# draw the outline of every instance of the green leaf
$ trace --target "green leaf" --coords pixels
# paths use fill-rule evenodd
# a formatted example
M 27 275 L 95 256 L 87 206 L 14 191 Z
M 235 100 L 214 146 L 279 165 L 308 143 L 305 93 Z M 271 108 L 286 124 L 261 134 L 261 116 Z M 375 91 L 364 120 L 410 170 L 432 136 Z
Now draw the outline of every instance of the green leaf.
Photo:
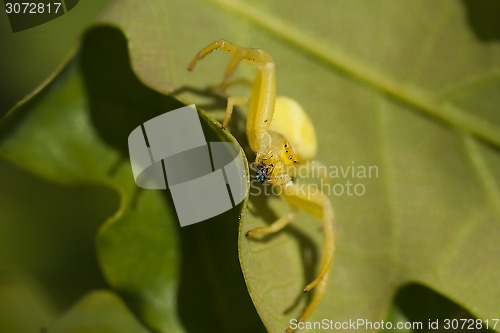
M 108 291 L 96 291 L 86 296 L 55 323 L 51 325 L 45 330 L 41 330 L 41 332 L 62 333 L 85 333 L 89 332 L 116 333 L 148 333 L 149 331 L 142 326 L 128 309 L 121 299 L 114 294 Z
M 126 135 L 142 122 L 179 105 L 177 101 L 156 92 L 170 93 L 190 103 L 224 110 L 223 100 L 202 90 L 221 79 L 229 57 L 215 53 L 199 64 L 193 74 L 185 70 L 193 54 L 210 42 L 222 37 L 242 46 L 260 47 L 271 54 L 277 65 L 278 93 L 295 98 L 306 109 L 317 129 L 319 148 L 317 159 L 331 170 L 332 185 L 327 189 L 336 210 L 338 237 L 337 253 L 328 292 L 310 320 L 330 319 L 338 323 L 360 318 L 375 322 L 387 318 L 393 298 L 401 287 L 414 282 L 432 288 L 483 320 L 499 318 L 500 280 L 500 164 L 499 71 L 500 37 L 489 30 L 498 31 L 498 21 L 487 13 L 499 8 L 496 2 L 482 1 L 482 8 L 466 0 L 461 2 L 409 1 L 289 1 L 285 7 L 280 1 L 151 1 L 117 0 L 100 20 L 125 32 L 133 74 L 124 57 L 125 41 L 119 49 L 113 42 L 120 40 L 115 29 L 105 28 L 89 31 L 81 54 L 56 80 L 4 121 L 0 146 L 1 154 L 38 174 L 60 182 L 106 184 L 120 192 L 120 208 L 100 230 L 98 238 L 99 259 L 108 283 L 122 295 L 132 310 L 149 327 L 160 332 L 258 330 L 253 312 L 247 305 L 235 259 L 237 209 L 211 221 L 179 231 L 169 199 L 156 192 L 136 190 L 127 162 Z M 322 237 L 319 223 L 303 212 L 284 232 L 260 242 L 244 238 L 245 231 L 270 223 L 289 209 L 277 196 L 258 195 L 254 187 L 240 223 L 239 240 L 240 262 L 252 300 L 268 332 L 282 332 L 304 307 L 309 297 L 300 291 L 314 277 L 321 253 Z M 242 114 L 236 112 L 232 131 L 245 148 Z M 201 114 L 211 135 L 234 140 L 214 128 L 207 115 Z M 235 76 L 252 79 L 252 67 L 241 65 Z M 243 86 L 228 90 L 229 95 L 249 94 Z M 372 169 L 371 176 L 357 172 Z
M 166 192 L 141 190 L 135 185 L 128 156 L 127 139 L 130 132 L 136 127 L 155 116 L 185 105 L 177 100 L 147 88 L 135 76 L 130 67 L 125 37 L 115 28 L 104 26 L 88 32 L 78 53 L 53 80 L 37 94 L 22 103 L 2 122 L 0 130 L 0 151 L 3 156 L 17 165 L 53 182 L 76 185 L 88 184 L 112 189 L 118 193 L 120 202 L 115 212 L 104 221 L 102 215 L 97 222 L 103 224 L 97 233 L 95 254 L 109 287 L 119 293 L 138 320 L 153 331 L 164 332 L 182 332 L 186 329 L 200 330 L 209 325 L 220 332 L 231 332 L 243 325 L 247 331 L 258 331 L 261 325 L 244 285 L 237 255 L 237 235 L 240 206 L 201 225 L 180 229 L 170 196 Z M 202 111 L 200 116 L 207 141 L 235 141 Z M 49 226 L 50 221 L 30 215 L 21 219 L 26 226 L 36 223 L 42 228 Z M 66 198 L 57 197 L 55 201 L 45 202 L 51 209 L 60 213 L 65 212 Z M 23 264 L 14 254 L 6 258 L 13 262 L 11 269 L 22 268 L 32 272 L 34 263 Z M 81 220 L 70 215 L 66 222 L 76 228 L 82 223 L 95 223 L 96 215 Z M 93 289 L 103 287 L 99 284 L 88 284 L 70 299 L 75 301 Z M 59 272 L 74 268 L 64 261 L 61 266 L 55 267 Z M 76 325 L 80 319 L 76 316 L 69 316 L 67 326 Z M 54 303 L 58 292 L 49 292 L 49 298 Z M 64 247 L 55 247 L 55 253 L 64 253 Z M 72 263 L 80 260 L 78 254 L 73 254 Z M 43 185 L 34 184 L 34 188 L 43 189 Z M 21 239 L 26 230 L 18 230 Z M 119 330 L 121 324 L 113 328 Z

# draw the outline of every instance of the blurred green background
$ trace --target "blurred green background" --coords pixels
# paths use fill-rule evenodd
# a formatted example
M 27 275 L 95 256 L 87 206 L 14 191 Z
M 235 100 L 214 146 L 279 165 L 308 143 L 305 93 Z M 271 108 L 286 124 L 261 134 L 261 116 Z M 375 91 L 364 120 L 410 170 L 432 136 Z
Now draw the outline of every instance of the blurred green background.
M 67 187 L 48 182 L 19 169 L 0 158 L 0 288 L 0 332 L 39 332 L 42 323 L 47 324 L 71 305 L 83 294 L 96 288 L 106 286 L 96 261 L 94 240 L 97 229 L 104 219 L 115 211 L 118 204 L 118 198 L 112 191 L 92 186 Z M 61 17 L 42 25 L 16 33 L 12 33 L 6 11 L 0 10 L 0 117 L 49 78 L 78 45 L 83 32 L 108 4 L 108 0 L 80 1 L 78 6 Z M 55 204 L 64 201 L 63 205 Z
M 24 97 L 30 93 L 51 75 L 57 67 L 61 65 L 71 49 L 77 47 L 81 35 L 85 29 L 99 14 L 109 4 L 109 0 L 90 0 L 80 1 L 74 9 L 54 20 L 33 28 L 15 33 L 12 33 L 7 15 L 4 10 L 0 10 L 0 115 L 2 115 Z

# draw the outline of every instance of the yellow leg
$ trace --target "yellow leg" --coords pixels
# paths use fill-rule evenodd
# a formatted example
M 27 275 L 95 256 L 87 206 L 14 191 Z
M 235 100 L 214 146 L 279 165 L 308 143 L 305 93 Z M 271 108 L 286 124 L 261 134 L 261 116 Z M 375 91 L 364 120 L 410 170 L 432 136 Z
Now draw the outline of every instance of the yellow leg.
M 326 293 L 326 289 L 330 276 L 330 272 L 328 270 L 321 280 L 321 281 L 315 290 L 315 293 L 311 301 L 303 312 L 298 319 L 297 322 L 304 322 L 308 318 L 318 305 L 321 300 Z M 290 326 L 284 333 L 290 333 L 294 331 Z
M 310 169 L 313 176 L 316 177 L 320 178 L 323 182 L 322 184 L 323 186 L 331 183 L 331 180 L 328 173 L 328 169 L 325 165 L 318 161 L 314 160 L 307 161 L 308 165 L 309 170 Z
M 321 194 L 322 202 L 323 200 L 322 207 L 323 213 L 321 219 L 323 226 L 324 239 L 323 250 L 323 255 L 321 260 L 320 267 L 317 277 L 310 283 L 304 288 L 304 292 L 308 292 L 318 284 L 327 274 L 333 263 L 333 259 L 336 245 L 335 239 L 334 220 L 334 214 L 332 206 L 330 200 L 325 196 Z M 306 208 L 300 207 L 306 210 Z
M 287 214 L 281 217 L 270 225 L 266 227 L 259 228 L 248 231 L 246 234 L 247 237 L 253 237 L 259 235 L 263 235 L 275 233 L 281 230 L 293 220 L 296 214 L 297 209 L 293 208 L 293 210 Z
M 331 180 L 329 176 L 328 168 L 320 162 L 315 160 L 308 160 L 304 162 L 298 159 L 298 163 L 294 163 L 286 166 L 286 171 L 290 176 L 294 178 L 311 179 L 317 179 L 321 181 L 321 185 L 324 186 L 330 184 Z
M 296 184 L 280 184 L 276 184 L 284 187 L 284 191 L 281 191 L 283 199 L 293 206 L 294 210 L 280 218 L 269 226 L 248 231 L 246 235 L 250 237 L 278 232 L 291 222 L 299 208 L 304 210 L 317 218 L 321 221 L 323 226 L 324 240 L 322 256 L 318 273 L 315 279 L 304 288 L 305 293 L 316 287 L 315 292 L 311 301 L 304 310 L 298 319 L 299 323 L 305 321 L 316 308 L 326 292 L 326 288 L 330 278 L 330 270 L 332 266 L 335 249 L 334 211 L 329 198 L 320 191 L 311 191 Z M 293 330 L 289 327 L 285 333 L 291 333 Z
M 306 190 L 297 184 L 285 185 L 285 190 L 282 194 L 283 199 L 293 206 L 304 210 L 321 221 L 323 226 L 324 240 L 322 255 L 318 274 L 315 279 L 304 288 L 304 292 L 308 292 L 313 288 L 318 286 L 311 302 L 306 308 L 298 320 L 304 321 L 314 310 L 325 293 L 330 276 L 329 272 L 332 266 L 336 243 L 335 241 L 334 218 L 334 212 L 329 198 L 320 191 L 311 191 L 306 186 Z M 286 332 L 292 332 L 289 328 Z
M 222 128 L 223 130 L 227 127 L 230 117 L 231 117 L 234 106 L 243 106 L 248 105 L 249 99 L 246 97 L 240 97 L 232 96 L 234 97 L 229 97 L 228 99 L 225 116 L 223 121 Z
M 214 51 L 219 50 L 223 51 L 233 56 L 232 60 L 227 67 L 222 81 L 220 85 L 221 91 L 224 91 L 228 80 L 241 60 L 247 60 L 257 65 L 272 62 L 272 58 L 264 51 L 257 49 L 241 47 L 222 39 L 220 39 L 210 44 L 198 52 L 198 53 L 191 62 L 188 68 L 189 72 L 193 70 L 199 60 Z
M 251 96 L 248 102 L 247 124 L 246 129 L 248 141 L 253 151 L 257 153 L 262 148 L 266 148 L 268 144 L 269 128 L 274 113 L 276 93 L 275 84 L 275 66 L 271 56 L 266 52 L 260 49 L 241 47 L 222 39 L 210 44 L 197 53 L 189 65 L 188 70 L 193 70 L 199 60 L 214 51 L 219 50 L 232 55 L 232 59 L 227 67 L 222 81 L 219 87 L 220 90 L 224 91 L 228 84 L 228 80 L 240 62 L 244 60 L 248 62 L 256 68 L 256 76 L 253 83 Z M 229 115 L 233 107 L 228 105 Z

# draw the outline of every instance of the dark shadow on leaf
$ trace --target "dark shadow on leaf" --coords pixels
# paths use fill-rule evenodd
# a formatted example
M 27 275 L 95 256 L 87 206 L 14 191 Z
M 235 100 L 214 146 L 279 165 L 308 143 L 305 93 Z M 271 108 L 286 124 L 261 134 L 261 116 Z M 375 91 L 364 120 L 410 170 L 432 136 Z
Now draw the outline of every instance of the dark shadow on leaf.
M 131 131 L 146 121 L 164 113 L 185 106 L 173 97 L 161 94 L 145 86 L 136 76 L 131 68 L 126 39 L 120 31 L 112 27 L 103 26 L 91 30 L 85 35 L 84 46 L 81 53 L 81 66 L 92 120 L 100 136 L 106 143 L 120 151 L 123 156 L 128 156 L 127 140 Z
M 211 98 L 213 102 L 209 104 L 197 104 L 197 108 L 208 112 L 218 110 L 225 110 L 227 105 L 227 96 L 222 95 L 221 93 L 211 88 L 201 89 L 188 86 L 183 86 L 171 92 L 174 96 L 186 92 L 205 97 Z M 236 106 L 233 111 L 227 130 L 238 142 L 243 149 L 246 155 L 250 159 L 256 155 L 250 149 L 246 135 L 245 123 L 246 121 L 246 116 L 240 107 Z M 216 119 L 222 124 L 223 119 Z
M 242 203 L 236 207 L 220 215 L 208 220 L 178 229 L 180 237 L 182 257 L 180 283 L 178 291 L 178 314 L 187 332 L 192 333 L 200 333 L 209 331 L 220 332 L 266 332 L 252 303 L 245 284 L 238 257 L 238 232 Z M 202 121 L 202 126 L 207 142 L 222 140 L 214 130 L 215 125 Z M 169 194 L 167 200 L 172 200 Z
M 201 104 L 197 104 L 197 107 L 206 111 L 224 109 L 227 103 L 227 98 L 219 93 L 214 91 L 210 89 L 202 89 L 194 87 L 188 86 L 183 86 L 171 91 L 172 95 L 179 95 L 183 93 L 188 92 L 192 94 L 211 98 L 213 101 L 210 103 Z
M 318 251 L 313 241 L 305 235 L 292 224 L 297 223 L 297 219 L 281 231 L 277 233 L 271 234 L 258 238 L 249 238 L 248 241 L 259 242 L 271 242 L 279 233 L 287 233 L 295 240 L 299 243 L 300 252 L 302 256 L 302 261 L 304 269 L 304 280 L 306 284 L 312 281 L 316 276 L 316 272 L 319 261 Z M 269 195 L 250 195 L 250 200 L 254 209 L 250 212 L 270 224 L 277 220 L 279 217 L 269 205 Z M 306 304 L 309 303 L 315 291 L 304 293 L 302 289 L 298 289 L 296 298 L 293 303 L 288 305 L 283 314 L 287 314 L 296 309 L 304 298 L 306 299 Z M 266 186 L 263 183 L 258 185 Z
M 415 332 L 430 332 L 447 331 L 443 325 L 446 319 L 452 320 L 456 319 L 454 323 L 459 326 L 450 328 L 453 332 L 489 332 L 493 333 L 494 331 L 486 329 L 485 325 L 481 328 L 477 328 L 475 325 L 476 318 L 468 311 L 442 295 L 427 287 L 419 284 L 409 284 L 402 287 L 398 292 L 394 300 L 395 305 L 410 322 L 420 322 L 424 325 L 422 330 L 415 330 Z M 429 329 L 429 322 L 436 322 L 437 319 L 440 328 Z M 464 322 L 467 324 L 462 328 Z M 469 328 L 470 323 L 474 324 Z
M 114 191 L 97 186 L 69 186 L 57 184 L 24 171 L 0 158 L 0 171 L 3 176 L 0 195 L 13 211 L 29 210 L 29 213 L 19 213 L 16 218 L 0 221 L 3 235 L 2 246 L 9 249 L 3 256 L 16 265 L 13 273 L 10 266 L 3 266 L 0 270 L 0 278 L 3 284 L 7 280 L 17 283 L 22 281 L 20 272 L 33 277 L 44 289 L 57 311 L 62 311 L 76 302 L 81 296 L 93 290 L 107 287 L 95 255 L 95 234 L 103 220 L 112 214 L 118 208 L 118 197 Z
M 462 0 L 466 10 L 468 22 L 472 30 L 478 39 L 485 42 L 491 42 L 500 41 L 500 2 L 496 0 Z
M 182 260 L 180 284 L 178 291 L 178 310 L 179 316 L 187 332 L 194 333 L 209 332 L 266 332 L 253 306 L 245 285 L 238 258 L 238 235 L 240 206 L 229 211 L 209 220 L 179 229 L 183 256 Z

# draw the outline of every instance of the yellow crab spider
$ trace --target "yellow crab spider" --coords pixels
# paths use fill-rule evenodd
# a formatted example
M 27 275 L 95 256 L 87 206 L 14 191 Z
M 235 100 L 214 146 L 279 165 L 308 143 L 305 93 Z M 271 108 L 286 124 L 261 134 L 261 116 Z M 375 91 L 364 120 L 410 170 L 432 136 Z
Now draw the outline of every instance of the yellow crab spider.
M 279 194 L 293 208 L 290 212 L 266 227 L 251 230 L 246 233 L 247 238 L 278 232 L 292 221 L 298 209 L 302 209 L 321 221 L 323 225 L 324 241 L 322 257 L 316 278 L 304 288 L 306 292 L 317 286 L 312 299 L 297 321 L 302 323 L 314 310 L 325 293 L 329 279 L 335 248 L 334 225 L 334 212 L 329 198 L 321 192 L 305 191 L 292 181 L 294 167 L 300 162 L 304 162 L 313 158 L 316 152 L 316 137 L 314 128 L 308 116 L 297 102 L 287 97 L 276 97 L 276 88 L 275 65 L 270 55 L 263 50 L 238 46 L 225 40 L 218 40 L 203 48 L 193 59 L 188 69 L 193 70 L 198 61 L 215 50 L 220 50 L 233 56 L 227 68 L 220 87 L 223 91 L 231 75 L 241 60 L 248 62 L 256 68 L 256 74 L 249 98 L 232 96 L 228 98 L 227 108 L 222 126 L 226 128 L 235 105 L 248 105 L 246 132 L 250 147 L 257 156 L 253 165 L 256 172 L 255 179 L 260 182 L 266 182 L 280 188 Z M 293 332 L 289 327 L 285 332 Z

